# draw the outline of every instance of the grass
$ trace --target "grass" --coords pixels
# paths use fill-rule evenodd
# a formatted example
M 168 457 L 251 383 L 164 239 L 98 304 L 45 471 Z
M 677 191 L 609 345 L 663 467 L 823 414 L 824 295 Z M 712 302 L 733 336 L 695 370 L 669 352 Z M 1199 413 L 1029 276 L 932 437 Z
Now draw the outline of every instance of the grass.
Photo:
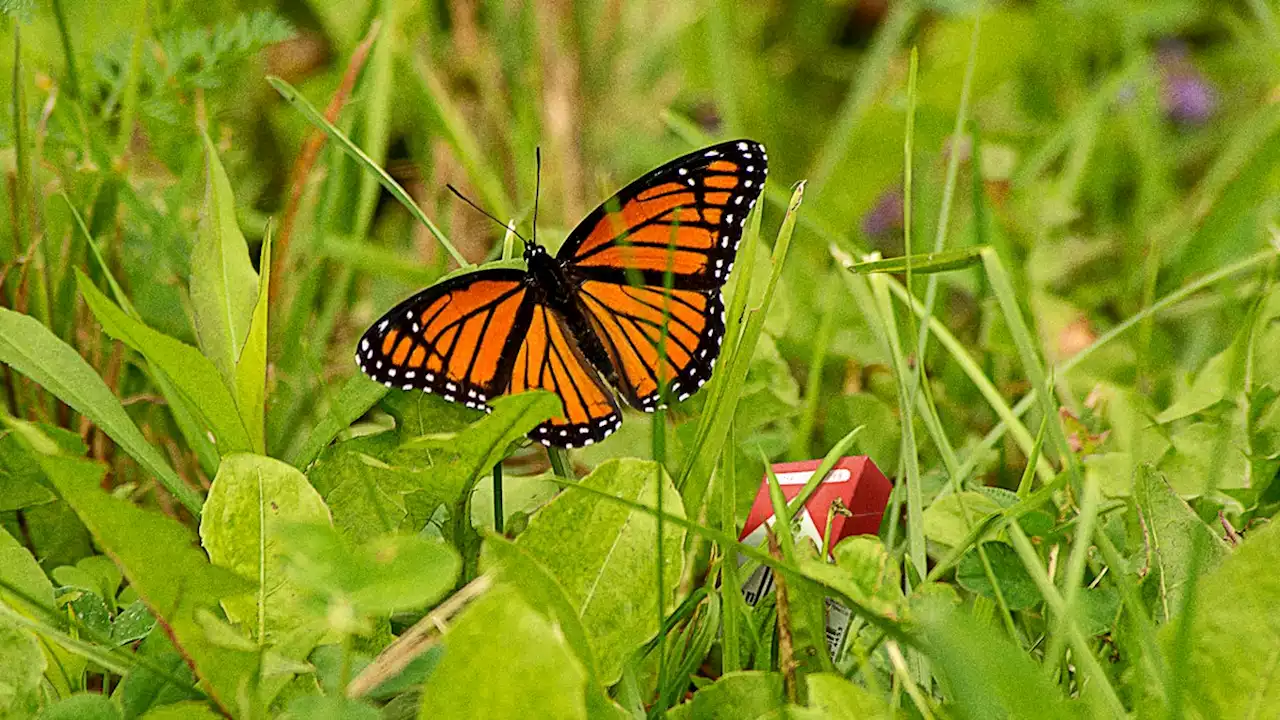
M 305 0 L 246 15 L 222 0 L 194 6 L 136 0 L 89 12 L 73 2 L 4 10 L 0 74 L 13 80 L 0 121 L 0 356 L 6 416 L 0 439 L 0 666 L 18 668 L 0 715 L 77 713 L 214 712 L 233 717 L 524 714 L 564 717 L 746 717 L 848 706 L 875 717 L 1099 716 L 1244 717 L 1272 704 L 1275 627 L 1280 401 L 1275 273 L 1280 119 L 1274 100 L 1276 14 L 1260 1 L 1229 17 L 1193 5 L 931 6 L 915 3 L 670 4 L 481 4 L 476 12 L 376 1 L 348 6 Z M 725 295 L 725 338 L 714 376 L 701 393 L 645 418 L 629 412 L 620 432 L 589 449 L 546 452 L 523 437 L 557 406 L 544 394 L 504 399 L 485 417 L 430 396 L 388 390 L 357 375 L 350 354 L 361 331 L 390 305 L 457 268 L 513 258 L 516 232 L 532 231 L 535 149 L 545 149 L 538 238 L 553 249 L 587 210 L 636 175 L 684 152 L 742 135 L 768 145 L 771 179 L 751 214 Z M 896 484 L 878 535 L 814 544 L 792 530 L 825 469 L 847 454 L 867 454 Z M 748 507 L 764 487 L 778 517 L 775 552 L 739 540 Z M 823 468 L 787 503 L 771 463 L 817 457 Z M 855 614 L 842 648 L 832 656 L 822 636 L 828 598 Z M 748 605 L 741 587 L 762 566 L 776 573 L 781 591 Z M 453 183 L 507 224 L 505 231 L 451 199 Z

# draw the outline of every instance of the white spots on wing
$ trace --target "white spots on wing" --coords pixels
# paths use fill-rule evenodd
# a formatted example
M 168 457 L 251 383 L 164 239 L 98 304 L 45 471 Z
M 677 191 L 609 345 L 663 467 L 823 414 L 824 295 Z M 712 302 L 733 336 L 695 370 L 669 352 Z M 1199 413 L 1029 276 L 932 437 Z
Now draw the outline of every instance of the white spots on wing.
M 416 322 L 414 322 L 412 326 L 413 332 L 417 334 L 420 330 L 420 325 Z
M 753 165 L 748 165 L 746 169 L 747 172 L 752 173 L 756 170 L 755 169 Z M 748 154 L 746 157 L 750 157 Z
M 455 400 L 455 396 L 451 393 L 447 393 L 443 395 L 443 396 L 445 400 L 452 402 Z
M 734 219 L 734 215 L 729 213 L 726 217 L 725 222 L 728 223 L 732 223 Z
M 452 382 L 446 382 L 445 386 L 447 390 L 451 391 L 455 391 L 458 387 Z
M 405 373 L 405 377 L 408 379 L 412 379 L 416 376 L 416 372 L 411 370 Z
M 720 154 L 717 150 L 709 150 L 704 153 L 704 157 L 718 157 Z
M 413 318 L 413 314 L 412 310 L 408 310 L 405 315 L 406 319 L 411 319 Z
M 430 372 L 426 372 L 425 375 L 425 379 L 430 382 L 434 381 L 435 377 L 434 373 Z
M 391 377 L 396 377 L 397 373 L 397 372 L 396 368 L 390 368 L 388 372 Z
M 368 339 L 362 339 L 361 346 L 362 350 L 369 351 L 370 347 L 370 343 L 369 343 Z
M 379 332 L 385 331 L 389 323 L 389 320 L 383 320 L 378 327 Z
M 752 187 L 753 183 L 751 180 L 745 180 L 744 182 L 744 186 L 749 188 Z
M 402 390 L 407 390 L 405 391 L 412 389 L 413 387 L 412 383 L 406 383 L 402 386 Z
M 744 142 L 739 142 L 737 145 L 738 149 L 741 150 L 745 151 L 749 149 L 748 143 Z
M 687 181 L 687 183 L 690 187 L 694 187 L 696 184 L 694 179 L 690 177 Z
M 683 176 L 687 175 L 687 169 L 682 167 L 678 169 L 678 174 L 682 176 Z
M 376 369 L 382 369 L 383 365 L 382 361 L 377 361 L 376 364 Z
M 742 196 L 736 196 L 734 199 L 734 204 L 737 205 L 741 205 L 743 198 Z
M 385 381 L 384 384 L 387 388 L 391 388 L 392 387 L 392 383 L 389 381 Z

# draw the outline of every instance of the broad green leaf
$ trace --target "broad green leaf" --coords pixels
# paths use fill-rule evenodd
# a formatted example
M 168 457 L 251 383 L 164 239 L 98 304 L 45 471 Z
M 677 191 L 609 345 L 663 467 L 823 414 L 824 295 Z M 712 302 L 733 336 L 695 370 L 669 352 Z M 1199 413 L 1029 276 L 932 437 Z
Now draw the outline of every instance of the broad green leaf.
M 568 646 L 583 664 L 589 675 L 594 675 L 594 656 L 576 609 L 559 581 L 522 546 L 501 536 L 491 535 L 485 539 L 481 557 L 481 571 L 493 573 L 497 581 L 514 587 L 530 605 L 561 630 Z
M 801 683 L 809 674 L 821 672 L 835 672 L 826 641 L 825 603 L 826 593 L 821 585 L 807 579 L 793 576 L 783 579 L 774 577 L 776 582 L 785 583 L 787 598 L 787 618 L 792 644 L 792 660 L 795 664 L 795 671 Z M 799 538 L 795 553 L 796 562 L 806 568 L 824 564 L 818 558 L 818 549 L 806 538 Z M 805 700 L 806 687 L 800 687 L 801 702 Z M 779 610 L 779 623 L 784 620 Z
M 1173 452 L 1166 455 L 1157 466 L 1167 479 L 1171 487 L 1181 496 L 1192 497 L 1203 494 L 1211 476 L 1217 478 L 1216 489 L 1220 490 L 1245 488 L 1250 479 L 1247 470 L 1248 465 L 1243 428 L 1221 422 L 1197 422 L 1180 430 L 1172 435 Z M 1219 455 L 1219 437 L 1222 432 L 1228 432 L 1225 452 Z
M 459 616 L 444 637 L 444 655 L 424 687 L 420 718 L 447 720 L 474 718 L 481 720 L 512 717 L 571 719 L 588 717 L 585 699 L 587 675 L 556 626 L 532 608 L 513 587 L 497 586 L 478 599 Z
M 128 644 L 147 637 L 156 626 L 156 618 L 141 600 L 137 600 L 122 608 L 113 621 L 110 633 L 111 640 L 118 646 Z
M 907 269 L 910 260 L 912 274 L 927 274 L 962 269 L 980 263 L 983 247 L 967 247 L 933 253 L 914 254 L 909 257 L 904 256 L 857 263 L 846 267 L 850 271 L 861 274 L 874 273 L 904 273 Z
M 971 524 L 976 527 L 988 514 L 1001 510 L 1000 504 L 987 494 L 973 491 L 964 491 L 943 496 L 932 503 L 924 510 L 923 519 L 925 536 L 931 542 L 950 548 L 955 546 L 964 540 L 968 534 Z M 965 521 L 967 511 L 969 520 Z
M 777 673 L 754 671 L 739 671 L 726 674 L 714 683 L 698 691 L 688 703 L 688 717 L 700 720 L 736 720 L 740 718 L 754 718 L 784 705 L 782 674 Z
M 834 565 L 814 558 L 802 563 L 802 569 L 806 575 L 827 582 L 867 608 L 891 617 L 896 616 L 903 600 L 899 569 L 877 536 L 854 536 L 842 540 L 832 550 Z
M 31 553 L 5 530 L 0 527 L 0 579 L 6 585 L 16 589 L 26 596 L 42 605 L 45 609 L 54 607 L 54 591 L 52 583 L 48 579 Z M 44 615 L 37 610 L 30 607 L 26 601 L 7 592 L 5 588 L 0 587 L 0 601 L 25 616 L 35 618 Z
M 892 720 L 894 714 L 882 698 L 873 694 L 866 689 L 837 674 L 831 673 L 809 674 L 807 681 L 809 706 L 830 720 Z
M 235 387 L 237 404 L 254 451 L 265 454 L 265 413 L 267 357 L 271 252 L 271 233 L 268 227 L 261 249 L 258 293 L 245 342 L 237 361 L 235 371 Z
M 100 693 L 78 693 L 50 705 L 41 712 L 36 720 L 118 720 L 122 717 L 119 709 L 110 699 Z
M 516 544 L 540 562 L 561 583 L 580 618 L 596 658 L 600 681 L 608 686 L 617 680 L 631 651 L 658 632 L 659 599 L 655 587 L 657 526 L 655 516 L 570 488 L 536 514 Z M 631 459 L 606 461 L 579 484 L 652 507 L 656 505 L 660 468 L 655 463 Z M 683 564 L 682 549 L 684 530 L 669 523 L 664 526 L 663 589 L 661 608 L 672 604 Z M 665 471 L 661 471 L 663 512 L 684 517 L 681 501 Z
M 120 402 L 97 374 L 76 351 L 52 334 L 43 324 L 28 316 L 0 307 L 0 360 L 37 383 L 90 420 L 149 472 L 194 515 L 199 515 L 202 502 L 199 496 L 184 483 L 143 435 L 127 414 Z
M 318 419 L 297 446 L 284 454 L 283 459 L 298 468 L 305 468 L 342 432 L 363 415 L 388 393 L 388 389 L 358 372 L 346 381 L 327 411 L 321 412 Z
M 26 445 L 14 433 L 0 433 L 0 512 L 15 510 L 53 502 L 56 498 L 41 471 L 38 463 Z M 36 423 L 37 427 L 68 454 L 83 455 L 87 450 L 78 433 L 43 423 Z
M 1020 610 L 1032 607 L 1041 602 L 1041 595 L 1013 548 L 1002 542 L 988 542 L 981 545 L 987 557 L 993 575 L 998 583 L 1001 594 L 1010 610 Z M 956 579 L 958 584 L 973 593 L 992 599 L 996 597 L 995 590 L 986 573 L 977 549 L 973 548 L 966 553 L 957 566 Z
M 106 468 L 94 462 L 45 454 L 40 461 L 46 474 L 89 529 L 99 546 L 117 561 L 135 591 L 158 616 L 206 685 L 214 701 L 227 711 L 238 707 L 241 694 L 256 673 L 257 654 L 219 647 L 207 637 L 197 615 L 217 608 L 219 601 L 253 589 L 234 573 L 212 565 L 195 546 L 195 539 L 186 527 L 159 512 L 144 510 L 98 489 Z
M 190 296 L 196 331 L 201 349 L 219 371 L 228 390 L 236 387 L 236 364 L 247 336 L 258 294 L 258 277 L 251 264 L 246 241 L 237 224 L 234 198 L 231 185 L 208 135 L 201 131 L 206 163 L 205 193 L 197 238 L 192 251 L 191 263 Z
M 1228 391 L 1229 379 L 1232 369 L 1229 365 L 1237 355 L 1237 347 L 1247 339 L 1248 331 L 1239 334 L 1233 345 L 1208 360 L 1189 388 L 1180 394 L 1175 402 L 1156 417 L 1156 422 L 1166 424 L 1210 408 L 1225 399 Z
M 372 706 L 350 698 L 327 696 L 311 695 L 297 698 L 290 704 L 286 713 L 282 716 L 282 720 L 380 720 L 381 714 Z
M 1240 546 L 1197 582 L 1194 599 L 1195 615 L 1184 657 L 1186 669 L 1183 685 L 1184 702 L 1191 715 L 1206 718 L 1259 718 L 1272 716 L 1280 703 L 1280 676 L 1276 671 L 1280 648 L 1280 587 L 1280 524 L 1272 523 L 1263 525 L 1249 534 Z M 1174 646 L 1178 623 L 1170 623 L 1159 633 L 1168 658 Z
M 1156 571 L 1148 581 L 1156 583 L 1157 595 L 1156 620 L 1163 623 L 1171 618 L 1183 604 L 1188 564 L 1197 533 L 1203 535 L 1202 544 L 1206 553 L 1202 567 L 1205 572 L 1214 568 L 1229 552 L 1225 544 L 1170 487 L 1162 475 L 1146 463 L 1138 469 L 1134 476 L 1134 499 L 1142 521 L 1145 545 L 1150 549 L 1152 565 Z
M 491 402 L 492 412 L 453 436 L 424 436 L 409 444 L 410 448 L 431 450 L 436 457 L 434 464 L 438 482 L 465 487 L 477 477 L 487 472 L 493 465 L 504 457 L 510 445 L 523 437 L 537 425 L 561 412 L 560 400 L 555 394 L 543 391 L 535 391 L 512 396 L 500 397 Z
M 39 688 L 41 677 L 46 667 L 46 659 L 35 636 L 25 630 L 0 620 L 0 720 L 19 720 L 32 717 L 40 697 Z
M 305 523 L 330 524 L 329 511 L 321 497 L 298 470 L 279 461 L 259 455 L 235 454 L 224 457 L 209 492 L 200 526 L 201 541 L 214 565 L 228 569 L 259 586 L 249 595 L 224 598 L 222 604 L 231 620 L 249 629 L 262 642 L 273 640 L 308 623 L 313 616 L 303 605 L 300 589 L 286 579 L 282 567 L 283 552 L 279 530 L 285 523 Z
M 139 663 L 132 669 L 112 694 L 120 703 L 126 718 L 137 718 L 152 709 L 200 697 L 195 688 L 196 680 L 182 655 L 176 650 L 167 634 L 163 632 L 156 632 L 148 635 L 138 647 L 137 655 L 147 661 L 146 665 Z
M 961 718 L 1026 717 L 1068 720 L 1077 717 L 1068 706 L 1060 691 L 1023 649 L 1015 645 L 994 627 L 984 625 L 963 611 L 951 607 L 949 603 L 935 601 L 927 604 L 919 614 L 920 627 L 927 646 L 925 651 L 935 673 L 942 682 L 950 716 Z
M 141 720 L 220 720 L 222 716 L 209 707 L 207 703 L 196 701 L 184 701 L 154 708 L 141 715 Z
M 164 373 L 203 418 L 214 435 L 220 454 L 250 451 L 250 444 L 234 398 L 219 375 L 217 368 L 195 348 L 150 328 L 127 314 L 100 292 L 86 276 L 78 274 L 80 289 L 86 303 L 106 333 L 146 357 L 154 368 Z
M 420 609 L 439 599 L 454 586 L 461 565 L 457 553 L 445 543 L 419 536 L 385 535 L 355 547 L 331 527 L 313 524 L 298 524 L 283 528 L 282 546 L 286 561 L 286 573 L 298 586 L 308 591 L 321 610 L 349 608 L 365 616 L 384 615 L 399 611 Z
M 308 481 L 323 495 L 333 517 L 334 526 L 352 543 L 363 542 L 381 534 L 399 529 L 407 513 L 404 496 L 419 489 L 430 480 L 420 476 L 430 472 L 429 458 L 391 460 L 397 453 L 399 442 L 394 431 L 380 433 L 356 437 L 336 444 L 326 449 L 307 472 Z

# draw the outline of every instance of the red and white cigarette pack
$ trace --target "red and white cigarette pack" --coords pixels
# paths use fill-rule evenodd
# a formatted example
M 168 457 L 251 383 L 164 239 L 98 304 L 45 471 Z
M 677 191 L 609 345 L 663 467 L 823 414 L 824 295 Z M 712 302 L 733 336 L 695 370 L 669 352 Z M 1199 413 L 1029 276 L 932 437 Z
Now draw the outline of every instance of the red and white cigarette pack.
M 867 456 L 842 457 L 814 491 L 794 519 L 798 524 L 800 534 L 812 540 L 817 547 L 822 547 L 831 505 L 839 498 L 850 514 L 837 513 L 831 516 L 830 544 L 833 548 L 842 538 L 863 534 L 874 534 L 878 532 L 892 487 L 890 482 Z M 766 544 L 766 529 L 773 525 L 775 519 L 767 474 L 762 481 L 739 540 L 750 545 L 762 546 Z M 820 459 L 800 462 L 779 463 L 772 466 L 784 496 L 789 501 L 796 497 L 821 464 Z M 834 657 L 841 645 L 851 617 L 849 609 L 831 598 L 826 598 L 826 637 L 830 653 Z M 762 597 L 773 590 L 773 573 L 768 567 L 759 567 L 743 584 L 743 595 L 749 605 L 755 606 Z

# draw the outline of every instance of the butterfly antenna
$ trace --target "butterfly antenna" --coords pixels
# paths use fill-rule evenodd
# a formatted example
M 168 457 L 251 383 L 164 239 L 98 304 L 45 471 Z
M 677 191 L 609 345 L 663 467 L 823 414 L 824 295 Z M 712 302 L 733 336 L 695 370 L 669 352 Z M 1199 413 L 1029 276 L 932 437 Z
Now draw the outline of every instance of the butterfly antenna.
M 537 222 L 538 212 L 538 202 L 540 194 L 541 158 L 540 147 L 535 148 L 536 168 L 535 191 L 535 201 L 533 215 L 533 233 L 534 243 L 536 243 Z
M 491 219 L 523 241 L 528 244 L 528 240 L 514 230 L 514 227 L 509 225 L 482 208 L 477 204 L 465 196 L 455 187 L 451 184 L 446 184 L 447 188 L 460 199 L 482 214 Z

